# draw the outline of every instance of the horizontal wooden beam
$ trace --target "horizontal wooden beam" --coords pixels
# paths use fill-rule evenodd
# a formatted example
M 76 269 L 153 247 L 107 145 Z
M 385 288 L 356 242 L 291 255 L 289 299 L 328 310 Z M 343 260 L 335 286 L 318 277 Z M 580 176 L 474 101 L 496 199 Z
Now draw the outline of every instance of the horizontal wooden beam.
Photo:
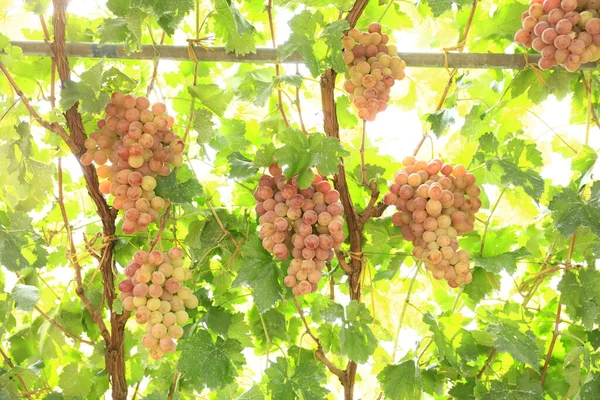
M 446 58 L 445 53 L 433 52 L 398 52 L 399 56 L 404 59 L 409 67 L 434 68 L 496 69 L 524 69 L 526 62 L 537 63 L 540 57 L 536 54 L 531 54 L 526 57 L 522 54 L 466 53 L 448 53 Z M 140 52 L 128 53 L 124 45 L 117 44 L 75 43 L 67 43 L 66 50 L 68 56 L 78 58 L 98 58 L 144 60 L 162 59 L 176 61 L 187 61 L 191 60 L 188 46 L 156 45 L 142 45 Z M 277 60 L 276 50 L 268 48 L 258 48 L 255 53 L 236 57 L 234 53 L 227 53 L 224 47 L 206 47 L 195 46 L 193 50 L 198 61 L 203 62 L 259 63 L 272 64 Z M 52 56 L 52 51 L 49 45 L 42 41 L 12 41 L 11 44 L 23 48 L 23 54 L 27 56 Z M 294 54 L 280 63 L 302 63 L 302 59 L 298 54 Z M 581 70 L 595 70 L 597 66 L 596 62 L 582 65 Z

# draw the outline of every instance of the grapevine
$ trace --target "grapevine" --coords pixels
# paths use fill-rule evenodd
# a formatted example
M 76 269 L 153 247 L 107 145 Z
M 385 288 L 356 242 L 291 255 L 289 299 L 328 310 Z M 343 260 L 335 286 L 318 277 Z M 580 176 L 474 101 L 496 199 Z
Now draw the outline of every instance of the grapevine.
M 356 28 L 350 29 L 343 39 L 343 56 L 345 63 L 349 66 L 349 70 L 345 75 L 344 89 L 350 96 L 350 100 L 358 110 L 359 118 L 369 121 L 373 121 L 378 113 L 386 110 L 390 97 L 390 88 L 394 85 L 396 80 L 402 80 L 405 76 L 406 63 L 398 56 L 396 46 L 389 43 L 389 36 L 383 33 L 379 23 L 371 23 L 368 28 L 368 32 L 362 32 Z
M 317 290 L 325 264 L 333 258 L 335 249 L 339 249 L 345 238 L 343 213 L 344 209 L 340 201 L 340 193 L 332 188 L 331 184 L 320 175 L 316 175 L 311 185 L 304 189 L 300 188 L 295 177 L 287 179 L 278 165 L 274 164 L 269 167 L 270 175 L 263 175 L 260 179 L 258 188 L 255 192 L 255 197 L 258 202 L 256 208 L 260 224 L 260 236 L 264 248 L 283 262 L 293 256 L 284 281 L 285 286 L 290 287 L 294 295 L 308 294 Z
M 600 9 L 600 0 L 532 0 L 529 9 L 522 14 L 522 29 L 518 30 L 515 35 L 516 42 L 541 53 L 542 57 L 537 64 L 541 69 L 546 70 L 556 65 L 562 65 L 569 71 L 573 72 L 578 70 L 582 63 L 600 60 L 600 21 L 598 9 Z
M 470 284 L 473 278 L 470 269 L 468 251 L 459 248 L 457 237 L 473 230 L 476 212 L 481 208 L 479 196 L 482 190 L 475 183 L 475 176 L 467 171 L 465 167 L 459 164 L 453 166 L 436 159 L 429 162 L 418 160 L 410 156 L 403 160 L 404 168 L 395 174 L 395 181 L 389 187 L 390 191 L 384 195 L 384 202 L 388 205 L 395 205 L 398 211 L 391 217 L 394 225 L 399 226 L 405 239 L 414 242 L 413 254 L 416 259 L 424 261 L 426 269 L 431 272 L 435 279 L 445 279 L 450 287 L 455 288 L 463 284 Z
M 198 305 L 198 299 L 184 283 L 192 278 L 191 270 L 183 267 L 183 252 L 181 248 L 173 247 L 167 253 L 154 250 L 149 253 L 145 251 L 136 252 L 133 259 L 127 266 L 125 270 L 126 278 L 118 284 L 125 311 L 135 311 L 135 319 L 138 324 L 146 324 L 146 334 L 142 339 L 142 344 L 149 349 L 152 358 L 157 359 L 176 350 L 176 342 L 183 334 L 182 325 L 188 321 L 189 317 L 185 309 L 195 309 Z
M 137 97 L 116 92 L 112 94 L 111 101 L 105 108 L 105 118 L 98 120 L 98 130 L 94 131 L 85 142 L 86 152 L 82 155 L 80 160 L 83 165 L 90 165 L 93 161 L 97 166 L 97 174 L 100 179 L 99 188 L 103 194 L 109 194 L 115 197 L 112 204 L 115 209 L 124 211 L 122 229 L 123 233 L 128 234 L 145 230 L 150 223 L 158 220 L 159 212 L 169 207 L 169 201 L 155 195 L 156 176 L 168 176 L 171 172 L 171 166 L 178 167 L 183 164 L 182 152 L 185 146 L 183 140 L 170 129 L 174 122 L 173 118 L 166 115 L 166 107 L 162 102 L 151 105 L 147 97 Z

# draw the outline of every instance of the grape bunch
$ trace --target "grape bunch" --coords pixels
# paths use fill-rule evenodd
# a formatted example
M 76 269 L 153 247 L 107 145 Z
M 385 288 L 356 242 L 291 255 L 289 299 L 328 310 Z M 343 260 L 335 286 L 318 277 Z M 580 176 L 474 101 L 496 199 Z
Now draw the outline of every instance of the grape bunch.
M 135 311 L 135 319 L 138 324 L 146 324 L 146 334 L 142 339 L 143 346 L 149 349 L 152 358 L 159 359 L 165 354 L 174 352 L 176 348 L 175 340 L 181 338 L 183 331 L 181 326 L 187 322 L 189 318 L 186 308 L 191 309 L 198 307 L 198 300 L 190 288 L 186 287 L 184 283 L 192 278 L 191 270 L 183 267 L 183 252 L 181 248 L 175 247 L 164 253 L 155 249 L 151 252 L 141 251 L 136 252 L 133 259 L 125 269 L 126 279 L 122 280 L 118 286 L 125 311 Z
M 547 70 L 556 65 L 562 65 L 567 70 L 573 72 L 578 70 L 582 63 L 600 60 L 600 20 L 599 16 L 600 0 L 531 0 L 529 10 L 524 12 L 522 16 L 522 29 L 518 30 L 515 35 L 516 42 L 541 53 L 542 57 L 538 64 L 541 69 Z
M 151 105 L 146 97 L 136 97 L 117 92 L 112 94 L 111 101 L 105 108 L 105 118 L 98 121 L 98 130 L 94 131 L 84 143 L 86 150 L 80 160 L 83 165 L 90 165 L 93 161 L 97 166 L 97 174 L 100 179 L 99 188 L 102 193 L 114 195 L 113 207 L 118 210 L 124 210 L 122 229 L 126 235 L 139 231 L 144 231 L 149 224 L 157 220 L 160 212 L 168 207 L 169 201 L 155 195 L 156 176 L 168 176 L 171 172 L 171 166 L 178 167 L 184 163 L 182 153 L 185 146 L 183 140 L 170 129 L 174 122 L 172 117 L 166 116 L 166 107 L 162 102 Z
M 482 191 L 475 183 L 475 176 L 467 172 L 464 166 L 445 164 L 438 158 L 429 162 L 418 161 L 411 155 L 403 160 L 404 168 L 396 173 L 394 181 L 390 186 L 390 191 L 383 196 L 386 205 L 395 205 L 398 211 L 392 217 L 393 225 L 400 226 L 405 239 L 414 242 L 413 254 L 415 258 L 424 261 L 427 270 L 432 272 L 434 279 L 446 279 L 450 287 L 455 288 L 462 284 L 469 284 L 473 278 L 470 272 L 469 255 L 467 251 L 460 249 L 457 240 L 458 236 L 472 231 L 474 227 L 475 214 L 480 208 L 482 203 L 478 197 Z
M 287 179 L 278 165 L 274 164 L 269 167 L 270 175 L 263 175 L 260 179 L 258 188 L 255 193 L 257 202 L 256 210 L 259 216 L 260 228 L 259 236 L 265 249 L 283 261 L 293 257 L 284 282 L 286 286 L 291 288 L 294 296 L 316 292 L 326 262 L 331 260 L 334 255 L 333 249 L 339 249 L 345 238 L 343 213 L 344 209 L 340 201 L 340 194 L 321 175 L 316 175 L 311 186 L 301 190 L 295 178 Z
M 343 38 L 343 56 L 345 63 L 349 66 L 349 70 L 345 75 L 346 80 L 344 84 L 345 91 L 349 93 L 350 100 L 358 110 L 359 118 L 369 121 L 375 120 L 377 113 L 384 111 L 390 98 L 390 89 L 394 84 L 396 80 L 402 80 L 405 76 L 406 63 L 398 56 L 396 46 L 389 44 L 389 36 L 381 32 L 381 25 L 377 23 L 371 23 L 368 28 L 368 32 L 362 32 L 356 28 L 350 29 Z

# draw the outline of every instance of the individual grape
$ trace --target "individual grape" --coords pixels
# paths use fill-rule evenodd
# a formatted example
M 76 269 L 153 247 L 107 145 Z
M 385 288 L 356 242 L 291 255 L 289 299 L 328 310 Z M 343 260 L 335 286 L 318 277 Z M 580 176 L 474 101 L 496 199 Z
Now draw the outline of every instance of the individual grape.
M 184 333 L 182 327 L 177 325 L 173 325 L 168 328 L 168 336 L 174 339 L 178 339 L 182 337 Z

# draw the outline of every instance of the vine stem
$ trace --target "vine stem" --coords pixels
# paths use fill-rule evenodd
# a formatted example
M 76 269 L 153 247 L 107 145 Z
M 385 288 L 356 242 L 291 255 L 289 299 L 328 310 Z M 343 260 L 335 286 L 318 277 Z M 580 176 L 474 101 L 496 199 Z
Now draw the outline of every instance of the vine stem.
M 470 29 L 472 24 L 479 0 L 473 0 L 471 11 L 464 31 L 459 42 L 453 49 L 463 52 Z M 442 93 L 442 95 L 437 105 L 435 112 L 437 112 L 441 110 L 448 95 L 449 91 L 452 86 L 455 77 L 458 72 L 458 68 L 454 68 L 451 72 L 446 85 Z M 429 134 L 425 133 L 418 144 L 413 153 L 413 156 L 416 156 L 424 143 L 428 135 Z M 448 50 L 445 50 L 446 55 Z
M 342 385 L 346 386 L 347 375 L 346 371 L 344 371 L 338 368 L 328 359 L 324 353 L 321 342 L 312 332 L 305 317 L 302 309 L 299 304 L 297 299 L 294 296 L 293 301 L 298 312 L 305 327 L 307 333 L 313 340 L 317 345 L 317 349 L 315 353 L 316 358 L 320 360 L 332 373 L 338 377 Z
M 64 333 L 68 336 L 77 341 L 87 344 L 94 347 L 94 343 L 85 339 L 81 338 L 74 334 L 69 331 L 64 327 L 57 322 L 42 310 L 39 306 L 35 305 L 35 309 L 47 320 L 53 325 Z
M 366 120 L 363 120 L 362 133 L 361 145 L 360 150 L 361 168 L 362 178 L 362 182 L 364 185 L 368 185 L 367 176 L 367 172 L 365 164 L 365 150 L 366 128 Z
M 588 95 L 588 106 L 590 105 L 592 88 L 592 82 L 590 82 L 590 86 L 589 87 L 587 83 L 583 71 L 581 71 L 581 77 L 585 90 Z M 589 108 L 589 112 L 591 112 L 592 119 L 598 128 L 600 129 L 600 122 L 598 119 L 597 113 L 593 107 L 592 106 L 590 110 Z M 591 80 L 591 75 L 590 78 Z
M 0 61 L 0 69 L 27 109 L 30 114 L 41 126 L 50 131 L 59 135 L 69 146 L 73 153 L 78 154 L 81 148 L 77 145 L 62 126 L 56 122 L 50 123 L 43 119 L 39 114 L 32 106 L 27 98 L 21 90 L 2 61 Z
M 153 63 L 153 73 L 146 92 L 146 96 L 150 96 L 151 93 L 154 88 L 154 85 L 156 81 L 158 72 L 159 60 L 160 59 L 156 58 Z M 160 45 L 164 44 L 166 33 L 167 32 L 163 31 L 161 37 L 160 41 Z M 152 27 L 149 27 L 150 35 L 151 39 L 154 44 L 154 39 L 152 35 L 151 28 Z
M 82 268 L 78 260 L 77 253 L 71 227 L 65 205 L 64 204 L 63 181 L 62 158 L 58 158 L 58 198 L 57 200 L 61 213 L 66 231 L 67 239 L 69 243 L 68 252 L 68 258 L 75 271 L 76 292 L 87 310 L 90 314 L 92 319 L 98 326 L 104 339 L 108 344 L 111 340 L 111 336 L 98 310 L 94 309 L 90 301 L 85 294 L 81 271 Z
M 266 364 L 265 368 L 269 368 L 269 356 L 270 348 L 272 344 L 271 338 L 269 333 L 263 316 L 257 306 L 257 309 L 261 323 L 265 335 L 266 343 Z
M 547 354 L 541 376 L 540 384 L 543 388 L 545 380 L 550 361 L 555 345 L 557 338 L 560 333 L 559 327 L 561 319 L 562 305 L 562 294 L 560 295 L 558 304 L 553 333 L 550 345 Z M 570 267 L 574 250 L 576 239 L 576 233 L 574 233 L 571 238 L 569 250 L 567 257 L 567 261 L 566 266 Z M 565 277 L 568 273 L 568 267 L 564 272 Z
M 351 299 L 360 302 L 362 289 L 360 279 L 363 266 L 362 239 L 362 229 L 370 217 L 376 215 L 376 211 L 383 212 L 383 208 L 378 208 L 374 206 L 376 199 L 370 201 L 371 207 L 364 210 L 361 216 L 357 213 L 349 191 L 344 164 L 341 158 L 338 167 L 338 172 L 333 179 L 335 188 L 339 191 L 341 201 L 345 211 L 345 217 L 349 233 L 350 251 L 351 256 L 350 263 L 346 263 L 342 254 L 337 252 L 338 260 L 348 275 L 349 293 Z M 322 108 L 324 120 L 324 130 L 327 136 L 339 139 L 339 123 L 337 118 L 336 103 L 334 94 L 337 74 L 331 67 L 321 75 L 320 81 Z M 344 400 L 353 400 L 353 395 L 357 369 L 357 363 L 349 360 L 344 371 L 327 367 L 338 376 L 344 387 Z M 353 28 L 368 4 L 368 0 L 356 0 L 346 18 L 349 28 Z M 316 357 L 325 363 L 323 349 L 319 347 L 315 353 Z M 372 190 L 372 198 L 379 194 L 375 186 Z
M 300 122 L 301 128 L 304 134 L 308 134 L 304 122 L 301 108 L 300 93 L 300 88 L 296 87 L 295 91 L 296 101 L 296 105 Z M 299 69 L 299 65 L 297 62 L 296 64 L 296 75 L 300 75 Z
M 30 394 L 29 395 L 29 390 L 24 380 L 21 376 L 20 374 L 15 374 L 17 378 L 22 386 L 24 390 L 23 395 L 27 398 L 31 400 L 32 398 Z M 15 368 L 15 366 L 12 361 L 8 356 L 3 350 L 4 349 L 0 348 L 0 356 L 1 354 L 4 360 L 10 368 Z
M 415 268 L 415 272 L 411 280 L 406 296 L 400 316 L 399 322 L 397 328 L 394 342 L 394 346 L 392 356 L 392 362 L 395 362 L 397 352 L 398 348 L 398 343 L 404 320 L 412 292 L 420 269 L 418 264 Z
M 268 0 L 267 9 L 272 44 L 274 49 L 277 49 L 276 41 L 276 37 L 273 18 L 273 0 Z M 289 127 L 290 125 L 283 106 L 282 92 L 278 82 L 277 86 L 278 98 L 278 107 L 283 119 L 286 126 Z M 276 77 L 280 77 L 280 65 L 278 56 L 276 56 L 275 65 L 275 69 Z
M 55 57 L 51 57 L 51 84 L 50 89 L 51 91 L 50 98 L 51 107 L 53 110 L 56 106 L 55 102 L 56 100 L 55 90 L 56 72 L 56 62 Z M 43 15 L 39 15 L 40 23 L 42 27 L 43 32 L 46 43 L 50 44 L 51 38 L 50 40 L 50 35 Z
M 508 185 L 503 188 L 503 189 L 499 195 L 494 205 L 490 211 L 490 214 L 484 225 L 485 225 L 480 248 L 479 253 L 480 256 L 483 256 L 485 242 L 487 235 L 490 223 L 495 212 L 502 198 L 508 187 Z

